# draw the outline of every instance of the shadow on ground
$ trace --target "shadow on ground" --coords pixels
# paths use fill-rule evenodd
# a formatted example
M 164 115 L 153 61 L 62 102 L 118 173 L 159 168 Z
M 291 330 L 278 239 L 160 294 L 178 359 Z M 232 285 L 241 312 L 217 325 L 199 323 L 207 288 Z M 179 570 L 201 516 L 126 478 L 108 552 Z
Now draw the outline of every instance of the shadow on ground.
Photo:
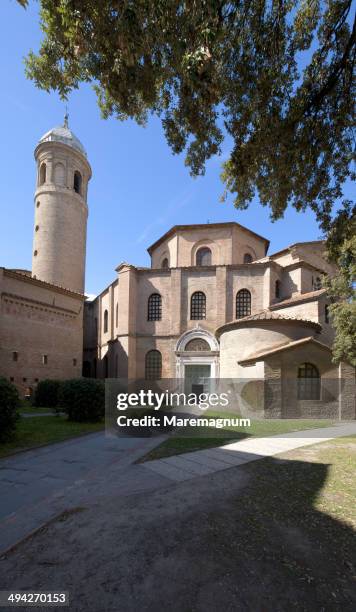
M 92 508 L 51 525 L 45 530 L 10 553 L 1 561 L 2 589 L 69 590 L 71 598 L 70 610 L 104 611 L 113 610 L 129 611 L 169 609 L 185 612 L 189 611 L 246 610 L 260 611 L 297 610 L 355 610 L 356 596 L 354 580 L 356 552 L 354 533 L 350 526 L 317 510 L 315 506 L 330 475 L 330 466 L 324 463 L 267 458 L 263 460 L 147 493 L 123 498 L 116 496 Z

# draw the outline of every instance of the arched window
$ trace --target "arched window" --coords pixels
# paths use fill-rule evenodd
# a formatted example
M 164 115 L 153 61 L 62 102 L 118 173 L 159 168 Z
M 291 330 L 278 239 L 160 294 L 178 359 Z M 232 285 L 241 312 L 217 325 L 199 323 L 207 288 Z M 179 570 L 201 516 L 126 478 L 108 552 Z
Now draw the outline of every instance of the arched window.
M 145 376 L 146 380 L 157 380 L 161 379 L 162 375 L 162 356 L 159 350 L 151 350 L 146 353 L 145 360 Z
M 320 400 L 320 375 L 318 370 L 313 364 L 309 363 L 302 363 L 298 368 L 298 399 L 303 400 Z
M 253 259 L 251 254 L 247 253 L 245 253 L 243 259 L 243 263 L 246 264 L 252 263 Z
M 280 298 L 281 290 L 281 284 L 280 280 L 277 279 L 275 282 L 275 298 Z
M 314 280 L 313 285 L 313 289 L 316 291 L 322 289 L 322 281 L 320 277 L 316 277 Z
M 249 290 L 245 289 L 241 289 L 236 296 L 236 319 L 240 318 L 251 315 L 251 294 Z
M 156 321 L 161 320 L 162 316 L 162 300 L 160 295 L 156 293 L 151 294 L 148 300 L 148 308 L 147 321 Z
M 79 171 L 75 171 L 74 174 L 74 180 L 73 184 L 74 190 L 76 193 L 81 194 L 82 184 L 82 177 Z
M 168 258 L 165 257 L 162 261 L 161 267 L 162 269 L 166 269 L 169 268 L 169 263 Z
M 55 165 L 54 174 L 54 180 L 55 184 L 63 186 L 65 185 L 65 169 L 63 165 L 64 164 L 58 163 Z
M 104 333 L 107 333 L 108 331 L 108 312 L 106 309 L 104 312 L 104 320 L 103 329 Z
M 212 255 L 211 250 L 207 247 L 203 247 L 199 249 L 198 250 L 196 254 L 196 265 L 199 266 L 210 266 L 212 262 Z
M 40 167 L 40 185 L 44 184 L 46 181 L 46 164 L 44 163 L 42 163 Z
M 191 320 L 199 320 L 206 319 L 206 297 L 204 293 L 200 291 L 192 293 L 191 300 Z
M 118 327 L 118 303 L 116 304 L 115 317 L 115 326 Z

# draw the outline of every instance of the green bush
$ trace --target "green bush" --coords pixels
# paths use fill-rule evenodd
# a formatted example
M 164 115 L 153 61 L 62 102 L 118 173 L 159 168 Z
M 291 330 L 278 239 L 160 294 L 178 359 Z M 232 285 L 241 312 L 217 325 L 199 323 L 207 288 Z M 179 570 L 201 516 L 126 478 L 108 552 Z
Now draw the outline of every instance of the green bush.
M 57 408 L 59 403 L 59 393 L 62 382 L 58 380 L 53 380 L 47 379 L 39 382 L 36 388 L 33 398 L 33 405 L 37 407 Z
M 17 410 L 19 403 L 19 396 L 16 387 L 6 379 L 1 377 L 0 380 L 0 441 L 6 441 L 10 439 L 14 432 L 16 427 L 16 422 L 19 417 Z
M 82 422 L 86 421 L 91 422 L 99 421 L 104 418 L 105 412 L 105 386 L 103 381 L 99 380 L 82 378 L 69 380 L 62 382 L 60 394 L 60 403 L 61 407 L 66 413 L 70 420 Z

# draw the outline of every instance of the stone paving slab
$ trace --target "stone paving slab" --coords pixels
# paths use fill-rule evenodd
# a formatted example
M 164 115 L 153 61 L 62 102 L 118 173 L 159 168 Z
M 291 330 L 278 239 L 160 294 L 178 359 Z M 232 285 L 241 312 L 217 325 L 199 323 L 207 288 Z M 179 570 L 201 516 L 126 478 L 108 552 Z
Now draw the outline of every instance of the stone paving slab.
M 226 469 L 226 464 L 220 460 L 212 457 L 201 451 L 201 453 L 192 452 L 182 455 L 187 458 L 191 463 L 197 463 L 201 465 L 210 467 L 212 472 L 218 469 Z
M 202 451 L 206 456 L 211 457 L 220 461 L 230 466 L 235 466 L 250 461 L 260 459 L 261 455 L 245 452 L 226 451 L 219 448 L 213 448 Z
M 164 475 L 174 481 L 183 481 L 203 475 L 203 468 L 209 474 L 227 469 L 266 457 L 277 455 L 284 452 L 305 446 L 311 445 L 339 437 L 351 435 L 356 435 L 356 422 L 341 423 L 331 427 L 307 430 L 274 436 L 246 439 L 218 447 L 187 453 L 173 457 L 164 458 L 146 462 L 142 465 L 147 469 Z M 199 470 L 191 465 L 200 466 Z
M 172 465 L 180 469 L 185 470 L 189 472 L 194 475 L 203 475 L 211 473 L 215 471 L 215 468 L 206 463 L 202 463 L 190 460 L 184 456 L 174 456 L 169 458 L 164 462 L 168 465 Z

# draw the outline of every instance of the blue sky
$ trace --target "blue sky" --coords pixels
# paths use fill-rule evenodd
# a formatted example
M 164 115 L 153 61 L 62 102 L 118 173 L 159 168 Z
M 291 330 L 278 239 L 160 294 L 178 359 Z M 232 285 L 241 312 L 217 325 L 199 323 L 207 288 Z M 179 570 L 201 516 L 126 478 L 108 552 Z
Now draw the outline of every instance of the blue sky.
M 184 164 L 184 156 L 173 156 L 165 140 L 160 122 L 153 117 L 146 128 L 142 128 L 130 121 L 122 123 L 114 119 L 105 121 L 101 119 L 95 95 L 90 86 L 85 85 L 72 94 L 69 101 L 70 126 L 85 146 L 93 171 L 88 200 L 89 209 L 86 278 L 86 293 L 98 293 L 115 278 L 115 268 L 122 260 L 138 265 L 150 265 L 146 248 L 173 225 L 212 222 L 237 221 L 271 240 L 270 253 L 294 242 L 319 239 L 320 233 L 312 213 L 301 214 L 288 210 L 283 220 L 271 224 L 268 211 L 255 201 L 247 211 L 237 211 L 230 202 L 222 204 L 218 200 L 224 188 L 219 180 L 221 159 L 216 158 L 209 162 L 205 176 L 193 180 Z M 1 159 L 1 217 L 0 266 L 31 269 L 31 261 L 34 205 L 35 167 L 33 152 L 40 137 L 50 128 L 63 122 L 64 106 L 57 94 L 42 92 L 25 78 L 23 59 L 30 49 L 37 50 L 41 39 L 36 3 L 32 2 L 25 12 L 15 0 L 2 0 L 0 11 L 0 48 L 2 83 L 0 102 L 2 140 Z

